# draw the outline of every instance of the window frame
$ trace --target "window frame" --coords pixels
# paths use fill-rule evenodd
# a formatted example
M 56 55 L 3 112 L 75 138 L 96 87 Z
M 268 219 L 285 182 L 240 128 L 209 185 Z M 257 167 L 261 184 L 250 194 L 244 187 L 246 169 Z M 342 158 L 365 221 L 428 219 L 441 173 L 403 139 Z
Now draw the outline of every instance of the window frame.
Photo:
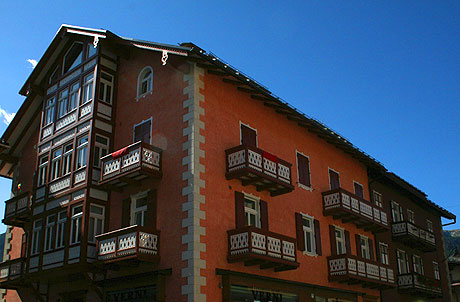
M 397 265 L 398 273 L 401 274 L 409 274 L 410 272 L 409 260 L 407 252 L 403 250 L 399 249 L 396 250 Z M 405 268 L 404 271 L 404 273 L 402 269 L 403 267 Z M 402 256 L 404 257 L 399 257 Z
M 297 150 L 296 151 L 296 155 L 297 175 L 297 185 L 301 188 L 311 192 L 313 191 L 312 185 L 311 168 L 310 161 L 310 157 L 301 152 Z M 300 169 L 298 155 L 305 157 L 307 159 L 308 163 L 307 170 L 308 168 L 308 175 L 310 186 L 307 185 L 300 182 Z
M 83 206 L 84 205 L 81 204 L 77 205 L 72 208 L 71 223 L 70 245 L 81 243 L 82 233 L 81 235 L 81 231 L 83 212 Z M 81 208 L 81 211 L 76 213 L 76 209 L 78 209 Z
M 137 84 L 137 88 L 136 101 L 139 101 L 140 98 L 144 98 L 149 94 L 153 94 L 153 78 L 154 72 L 152 67 L 150 66 L 146 66 L 139 72 Z M 147 91 L 143 92 L 142 91 L 142 87 L 145 81 L 146 83 L 147 81 Z M 150 71 L 150 75 L 146 78 L 142 77 L 149 71 Z M 150 91 L 148 87 L 150 83 Z
M 82 64 L 85 60 L 85 43 L 81 41 L 74 41 L 70 47 L 68 48 L 66 52 L 62 58 L 62 71 L 61 75 L 64 75 L 69 73 L 75 69 Z M 68 68 L 66 71 L 65 68 L 66 68 L 65 63 L 66 57 L 72 49 L 75 44 L 81 44 L 82 48 L 80 53 L 79 54 Z M 81 55 L 81 57 L 80 62 L 76 65 L 74 67 L 74 64 L 80 55 Z
M 437 280 L 440 280 L 440 270 L 439 263 L 436 261 L 432 261 L 433 269 L 434 278 Z
M 64 211 L 58 212 L 57 215 L 56 237 L 56 243 L 55 247 L 56 249 L 63 248 L 65 245 L 65 228 L 67 221 L 67 212 L 65 209 Z
M 93 100 L 94 98 L 94 82 L 95 78 L 94 73 L 94 69 L 93 71 L 89 73 L 82 76 L 83 81 L 81 97 L 81 104 L 79 105 L 83 105 Z M 92 79 L 88 80 L 87 80 L 90 76 L 91 78 Z
M 336 226 L 334 226 L 335 237 L 336 245 L 336 249 L 337 255 L 342 255 L 347 254 L 348 251 L 347 250 L 345 234 L 345 230 L 343 228 Z M 340 237 L 336 235 L 340 233 Z M 343 251 L 340 250 L 343 249 Z
M 41 219 L 34 220 L 33 225 L 32 242 L 31 255 L 36 255 L 40 253 L 40 245 L 42 234 L 42 227 L 43 219 L 39 218 Z
M 432 233 L 434 233 L 433 228 L 433 222 L 429 219 L 426 220 L 427 224 L 427 230 Z
M 50 181 L 53 181 L 61 177 L 61 166 L 63 153 L 61 152 L 63 151 L 62 146 L 51 152 L 51 166 L 50 177 Z M 60 155 L 55 155 L 60 151 Z
M 88 135 L 85 135 L 78 138 L 77 137 L 76 151 L 75 170 L 82 169 L 88 165 L 88 155 L 89 139 Z M 80 141 L 84 140 L 85 138 L 87 141 L 80 144 Z M 84 153 L 84 156 L 81 155 Z M 81 166 L 78 165 L 81 164 Z
M 383 198 L 382 194 L 374 190 L 373 191 L 373 200 L 375 205 L 381 208 L 382 208 L 383 202 Z M 379 196 L 379 198 L 376 198 L 376 196 Z
M 303 221 L 309 221 L 310 227 L 307 227 L 303 222 L 302 227 L 302 229 L 304 237 L 304 249 L 303 254 L 305 254 L 311 256 L 317 256 L 316 247 L 316 242 L 314 221 L 314 217 L 308 215 L 303 213 L 300 213 Z M 311 246 L 311 251 L 308 251 L 307 247 L 307 241 L 308 237 L 310 238 Z
M 404 219 L 403 210 L 399 203 L 393 200 L 391 202 L 391 209 L 392 219 L 394 223 L 403 222 L 404 222 Z M 398 217 L 396 216 L 398 213 Z
M 38 177 L 37 181 L 37 185 L 38 187 L 46 184 L 47 182 L 47 176 L 49 160 L 49 156 L 47 153 L 46 155 L 39 157 Z M 43 162 L 42 161 L 42 160 L 47 160 Z
M 371 256 L 369 239 L 367 236 L 360 234 L 359 235 L 360 239 L 360 243 L 361 257 L 364 259 L 371 260 Z
M 379 242 L 379 248 L 380 262 L 385 265 L 389 265 L 389 255 L 388 244 L 383 242 Z
M 415 224 L 415 215 L 414 211 L 410 210 L 412 209 L 407 209 L 407 221 L 413 224 Z
M 105 71 L 101 70 L 100 75 L 99 87 L 99 91 L 98 100 L 106 104 L 112 105 L 113 95 L 114 82 L 115 76 Z M 107 79 L 103 78 L 103 74 L 105 74 L 112 78 L 110 83 Z M 110 94 L 109 101 L 107 101 L 107 88 L 110 87 Z
M 331 171 L 337 174 L 338 176 L 338 188 L 333 188 L 335 189 L 339 189 L 341 185 L 340 182 L 340 173 L 337 171 L 329 167 L 328 168 L 328 176 L 329 186 L 330 190 L 333 190 L 331 180 L 331 176 L 330 171 Z
M 413 263 L 413 269 L 414 273 L 421 274 L 419 275 L 424 275 L 424 271 L 423 258 L 420 256 L 416 254 L 414 254 L 412 255 Z
M 152 136 L 153 122 L 153 118 L 151 115 L 151 117 L 145 120 L 143 120 L 137 124 L 136 123 L 133 127 L 133 143 L 137 143 L 135 134 L 136 128 L 137 127 L 138 127 L 145 123 L 150 123 L 149 136 L 149 140 L 148 144 L 152 144 Z
M 52 214 L 46 217 L 45 237 L 44 246 L 44 251 L 46 252 L 51 251 L 54 249 L 56 236 L 55 238 L 56 224 L 56 214 Z
M 105 207 L 101 205 L 95 203 L 91 203 L 89 206 L 90 211 L 89 215 L 88 224 L 88 242 L 91 243 L 95 244 L 96 242 L 96 236 L 104 233 L 105 213 Z M 93 207 L 98 208 L 102 210 L 102 214 L 94 212 L 93 211 Z M 100 233 L 98 230 L 98 220 L 100 223 Z M 93 221 L 93 228 L 91 231 L 91 221 Z
M 73 153 L 74 149 L 73 142 L 69 142 L 71 143 L 64 144 L 62 147 L 62 156 L 61 154 L 62 161 L 62 165 L 61 176 L 65 176 L 70 174 L 72 171 L 72 163 Z M 67 151 L 67 146 L 68 148 L 70 145 L 71 149 Z
M 43 127 L 45 127 L 53 123 L 54 123 L 55 119 L 56 107 L 57 101 L 56 103 L 57 98 L 56 95 L 53 95 L 50 97 L 45 101 L 44 108 Z
M 251 194 L 247 194 L 243 192 L 244 198 L 244 209 L 245 225 L 248 226 L 253 226 L 257 228 L 261 228 L 262 224 L 261 218 L 260 199 L 260 198 Z M 254 204 L 255 208 L 251 208 L 246 206 L 246 201 L 250 201 L 254 202 Z M 253 215 L 255 220 L 255 224 L 254 225 L 250 224 L 250 217 L 252 217 L 248 215 Z
M 146 224 L 148 205 L 148 191 L 144 191 L 131 196 L 130 215 L 130 225 L 136 225 L 136 215 L 137 213 L 141 213 L 142 220 L 142 224 L 139 226 L 145 226 Z M 137 207 L 137 200 L 144 199 L 145 197 L 146 201 L 145 205 L 143 205 L 139 207 Z
M 256 136 L 255 143 L 255 147 L 258 148 L 258 132 L 256 128 L 252 127 L 248 124 L 244 123 L 240 120 L 239 121 L 239 131 L 240 139 L 239 141 L 241 146 L 243 143 L 243 135 L 242 126 L 244 126 L 255 132 Z
M 101 168 L 101 158 L 108 154 L 109 154 L 110 138 L 109 138 L 105 136 L 97 133 L 95 134 L 94 143 L 94 152 L 93 167 L 97 168 Z M 105 145 L 97 140 L 98 136 L 99 137 L 106 140 L 107 141 L 106 145 Z
M 364 199 L 364 186 L 360 183 L 357 181 L 353 180 L 353 187 L 354 195 L 355 195 L 363 199 Z M 360 186 L 361 187 L 362 195 L 363 196 L 359 196 L 356 191 L 356 186 Z

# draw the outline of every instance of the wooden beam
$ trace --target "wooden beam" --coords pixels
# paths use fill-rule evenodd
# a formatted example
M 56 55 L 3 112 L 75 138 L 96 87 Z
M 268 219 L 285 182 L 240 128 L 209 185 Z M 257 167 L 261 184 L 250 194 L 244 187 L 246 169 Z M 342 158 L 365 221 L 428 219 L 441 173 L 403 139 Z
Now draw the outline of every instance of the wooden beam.
M 10 163 L 14 165 L 18 162 L 19 159 L 16 157 L 12 155 L 3 153 L 0 153 L 0 160 L 5 162 Z
M 209 74 L 217 75 L 219 76 L 223 76 L 227 75 L 227 73 L 216 70 L 211 70 L 209 69 L 207 70 Z
M 216 66 L 204 63 L 199 62 L 198 61 L 197 66 L 203 68 L 210 70 L 208 69 L 214 69 L 212 70 L 220 69 Z
M 257 94 L 260 93 L 256 90 L 240 86 L 237 89 L 241 91 L 253 94 Z
M 263 101 L 270 102 L 274 102 L 274 100 L 270 98 L 263 96 L 255 94 L 251 95 L 251 98 Z
M 232 84 L 237 85 L 241 85 L 244 83 L 242 82 L 237 80 L 226 78 L 222 78 L 222 80 L 223 82 Z

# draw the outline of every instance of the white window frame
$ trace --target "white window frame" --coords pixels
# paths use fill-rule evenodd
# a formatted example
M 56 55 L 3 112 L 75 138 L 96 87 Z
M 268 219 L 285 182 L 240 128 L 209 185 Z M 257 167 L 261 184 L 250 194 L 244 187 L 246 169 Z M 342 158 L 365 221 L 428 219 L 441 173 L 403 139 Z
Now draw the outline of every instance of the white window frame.
M 62 75 L 64 75 L 68 73 L 72 70 L 73 70 L 78 66 L 84 61 L 84 43 L 79 41 L 74 41 L 70 47 L 69 47 L 62 60 Z M 65 61 L 68 54 L 75 44 L 81 44 L 82 46 L 82 50 L 80 54 L 81 56 L 81 62 L 74 67 L 72 67 L 72 66 L 75 61 L 74 61 L 67 71 L 64 70 L 65 66 Z M 78 56 L 77 57 L 78 59 Z
M 426 222 L 427 220 L 427 230 L 432 233 L 433 233 L 433 222 L 431 220 L 427 219 Z
M 389 265 L 389 255 L 388 244 L 381 242 L 379 242 L 379 248 L 380 260 L 382 264 Z
M 414 211 L 413 211 L 409 209 L 407 209 L 407 221 L 413 224 L 415 224 L 415 215 Z
M 328 166 L 328 171 L 327 175 L 329 184 L 329 188 L 332 189 L 330 175 L 329 170 L 330 170 L 338 174 L 339 176 L 339 188 L 341 187 L 340 178 L 340 173 L 337 171 L 329 167 Z
M 45 109 L 43 126 L 46 126 L 54 122 L 55 117 L 56 101 L 56 96 L 53 96 L 46 100 L 45 105 Z
M 353 180 L 353 189 L 354 195 L 358 195 L 356 194 L 355 185 L 356 184 L 358 185 L 361 186 L 363 194 L 362 198 L 364 199 L 364 186 L 360 183 L 357 181 Z M 340 181 L 340 178 L 339 179 Z
M 37 186 L 41 186 L 47 183 L 47 173 L 49 160 L 49 156 L 47 155 L 39 158 L 39 171 L 38 175 Z
M 69 86 L 68 108 L 68 112 L 70 112 L 77 108 L 79 106 L 80 102 L 80 82 L 78 81 L 76 82 L 75 82 Z M 76 86 L 77 86 L 77 89 L 76 90 L 72 89 Z
M 76 158 L 75 168 L 76 170 L 87 166 L 88 162 L 88 153 L 89 139 L 88 134 L 77 139 Z M 85 139 L 88 141 L 81 143 L 79 142 L 83 140 Z M 78 165 L 81 164 L 81 166 Z
M 247 127 L 256 132 L 256 147 L 258 147 L 258 132 L 256 128 L 252 127 L 248 124 L 244 123 L 240 120 L 239 121 L 239 126 L 240 142 L 240 146 L 242 143 L 242 131 L 241 126 L 243 125 Z
M 45 252 L 53 250 L 55 243 L 54 244 L 55 236 L 56 217 L 55 213 L 51 215 L 47 216 L 46 220 L 45 239 L 45 244 L 44 250 Z
M 144 226 L 146 222 L 145 219 L 147 215 L 147 207 L 148 199 L 145 205 L 138 207 L 137 207 L 136 203 L 138 199 L 148 198 L 148 191 L 144 191 L 137 194 L 131 196 L 130 224 L 131 225 L 135 225 L 136 223 L 136 214 L 140 212 L 142 218 L 142 222 L 141 226 Z
M 337 226 L 333 226 L 335 227 L 334 233 L 335 232 L 336 249 L 337 255 L 342 255 L 347 253 L 348 252 L 347 250 L 345 234 L 345 230 L 342 228 Z M 338 232 L 340 235 L 340 239 L 337 235 Z M 340 250 L 343 249 L 343 252 Z
M 135 139 L 135 129 L 136 127 L 141 125 L 142 124 L 150 121 L 150 137 L 149 144 L 152 144 L 152 136 L 153 120 L 153 116 L 151 116 L 151 117 L 138 123 L 138 124 L 133 125 L 133 139 L 133 143 L 137 143 L 134 141 Z
M 82 88 L 82 96 L 81 101 L 82 105 L 87 103 L 93 100 L 94 96 L 94 71 L 84 76 L 84 82 Z M 91 76 L 91 79 L 87 79 L 90 78 Z
M 410 273 L 410 270 L 408 257 L 407 252 L 403 250 L 397 249 L 396 253 L 397 255 L 397 263 L 398 273 L 401 274 L 406 274 Z M 404 272 L 403 270 L 402 268 L 404 268 Z
M 301 213 L 300 213 L 302 217 L 302 220 L 306 220 L 310 222 L 310 227 L 308 227 L 303 224 L 302 225 L 303 229 L 304 241 L 304 249 L 303 253 L 304 255 L 313 256 L 317 256 L 316 249 L 316 241 L 315 232 L 314 221 L 314 217 L 307 214 Z M 308 236 L 310 238 L 311 246 L 312 251 L 308 251 L 307 246 L 307 240 Z
M 72 163 L 73 147 L 73 143 L 68 143 L 70 144 L 65 144 L 62 149 L 63 150 L 62 159 L 62 176 L 64 176 L 70 174 L 72 170 Z M 67 146 L 68 148 L 70 145 L 70 150 L 67 150 Z
M 383 197 L 382 194 L 374 190 L 373 191 L 373 200 L 375 205 L 381 208 L 382 208 L 383 201 Z M 375 197 L 376 195 L 379 196 L 379 200 L 378 201 Z
M 313 187 L 312 182 L 311 172 L 310 157 L 301 152 L 297 150 L 296 151 L 296 157 L 297 175 L 297 185 L 301 188 L 311 192 L 313 191 Z M 297 154 L 299 154 L 307 158 L 308 160 L 308 170 L 310 178 L 310 187 L 304 184 L 300 183 L 300 179 L 299 166 L 298 158 Z
M 105 214 L 105 207 L 97 204 L 92 203 L 90 206 L 89 220 L 88 229 L 88 242 L 91 243 L 96 243 L 96 238 L 94 238 L 98 235 L 103 234 L 104 230 Z M 98 208 L 102 210 L 102 214 L 94 212 L 93 210 L 94 208 Z M 101 226 L 100 231 L 98 231 L 98 224 L 99 222 Z M 91 228 L 91 223 L 93 226 L 92 230 Z
M 436 280 L 440 280 L 440 270 L 438 262 L 434 261 L 432 262 L 433 264 L 433 269 L 434 277 Z
M 72 208 L 71 225 L 71 233 L 70 244 L 76 244 L 81 242 L 81 236 L 82 238 L 81 229 L 83 213 L 83 205 L 77 205 Z M 77 212 L 76 209 L 78 209 L 81 208 L 81 212 Z
M 391 209 L 392 219 L 394 223 L 401 222 L 405 221 L 404 220 L 404 216 L 402 212 L 402 209 L 399 203 L 395 201 L 392 200 L 391 203 Z M 397 207 L 397 211 L 396 209 Z
M 94 151 L 94 159 L 93 166 L 99 168 L 101 167 L 101 160 L 100 160 L 103 156 L 107 155 L 109 150 L 110 140 L 108 137 L 99 134 L 95 134 L 95 141 L 94 146 L 95 144 Z M 98 137 L 99 137 L 107 141 L 106 145 L 98 141 Z M 97 151 L 96 147 L 97 148 L 99 149 Z
M 413 263 L 413 267 L 414 273 L 421 274 L 419 275 L 424 275 L 424 269 L 423 262 L 423 258 L 418 255 L 414 254 L 413 256 L 412 254 Z
M 62 154 L 62 148 L 59 148 L 52 151 L 51 167 L 50 180 L 51 181 L 52 181 L 60 177 L 61 164 Z M 61 153 L 58 155 L 56 155 L 58 151 L 59 152 Z
M 59 92 L 58 94 L 57 105 L 57 118 L 59 119 L 61 118 L 68 113 L 69 92 L 69 87 L 67 87 Z M 65 94 L 65 96 L 62 95 Z
M 136 101 L 139 101 L 140 98 L 144 98 L 145 97 L 149 94 L 153 94 L 153 68 L 150 66 L 145 66 L 140 72 L 138 76 L 137 87 L 137 94 Z M 146 92 L 142 92 L 142 86 L 144 82 L 151 82 L 147 85 L 147 90 Z M 145 79 L 143 77 L 150 69 L 150 76 Z M 151 86 L 149 90 L 148 86 Z
M 367 236 L 359 234 L 360 240 L 361 257 L 365 259 L 370 260 L 370 248 L 369 239 Z
M 65 246 L 65 227 L 67 219 L 67 213 L 66 211 L 62 211 L 57 214 L 58 216 L 56 232 L 56 249 L 61 248 Z
M 32 240 L 32 244 L 31 255 L 35 255 L 40 253 L 40 243 L 42 234 L 42 219 L 37 219 L 39 220 L 34 221 L 33 226 Z
M 113 96 L 113 92 L 114 84 L 113 86 L 114 80 L 114 76 L 111 74 L 107 72 L 103 71 L 101 71 L 100 80 L 100 87 L 99 92 L 101 92 L 100 90 L 102 89 L 102 93 L 100 93 L 99 94 L 98 99 L 103 102 L 110 105 L 112 104 Z M 110 87 L 110 96 L 109 101 L 107 101 L 107 87 Z M 109 80 L 103 78 L 102 74 L 104 74 L 112 78 L 111 81 L 107 81 Z
M 247 215 L 254 215 L 255 217 L 255 223 L 254 227 L 259 228 L 261 227 L 261 223 L 260 202 L 260 198 L 251 194 L 245 193 L 243 192 L 244 197 L 245 201 L 244 205 L 245 223 L 245 224 L 249 226 L 250 224 L 250 220 Z M 246 200 L 251 201 L 253 201 L 255 205 L 255 209 L 250 208 L 246 206 Z

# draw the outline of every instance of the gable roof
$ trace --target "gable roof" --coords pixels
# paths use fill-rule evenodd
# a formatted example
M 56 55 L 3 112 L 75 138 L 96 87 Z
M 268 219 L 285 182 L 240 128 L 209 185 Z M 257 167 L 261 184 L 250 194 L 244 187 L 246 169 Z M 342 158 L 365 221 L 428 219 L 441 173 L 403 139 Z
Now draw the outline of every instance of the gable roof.
M 29 108 L 32 104 L 37 103 L 34 91 L 53 63 L 53 59 L 64 45 L 68 35 L 82 35 L 92 37 L 96 46 L 100 39 L 105 39 L 121 47 L 133 47 L 155 51 L 159 51 L 168 54 L 184 56 L 189 60 L 195 62 L 201 67 L 207 69 L 209 73 L 222 76 L 224 81 L 230 84 L 234 84 L 239 90 L 249 93 L 252 99 L 262 102 L 265 106 L 273 108 L 276 112 L 284 115 L 290 120 L 295 122 L 300 126 L 315 134 L 329 143 L 335 146 L 359 161 L 372 170 L 387 176 L 396 175 L 390 172 L 378 161 L 354 145 L 343 136 L 331 129 L 321 122 L 305 114 L 271 92 L 267 88 L 216 56 L 211 52 L 207 52 L 193 43 L 182 43 L 178 45 L 174 45 L 121 37 L 107 30 L 101 29 L 95 29 L 63 24 L 59 29 L 46 51 L 24 84 L 19 93 L 28 96 L 16 115 L 2 136 L 1 143 L 13 146 L 18 146 L 17 139 L 21 140 L 22 136 L 17 134 L 19 124 L 24 124 Z M 11 177 L 12 168 L 5 173 L 3 157 L 16 155 L 17 150 L 2 147 L 0 142 L 0 176 Z M 429 201 L 423 192 L 424 200 L 444 217 L 453 219 L 455 215 Z M 402 186 L 406 184 L 421 192 L 400 178 Z M 32 120 L 38 118 L 33 115 Z

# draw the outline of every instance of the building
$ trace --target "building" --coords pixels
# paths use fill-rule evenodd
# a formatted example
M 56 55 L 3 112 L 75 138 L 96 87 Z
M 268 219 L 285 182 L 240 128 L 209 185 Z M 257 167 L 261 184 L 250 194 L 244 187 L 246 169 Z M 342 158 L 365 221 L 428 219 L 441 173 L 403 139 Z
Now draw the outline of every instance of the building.
M 11 226 L 7 251 L 10 258 L 1 268 L 0 286 L 8 289 L 3 298 L 11 301 L 113 301 L 379 301 L 382 291 L 396 289 L 398 277 L 394 262 L 376 262 L 376 234 L 391 232 L 389 207 L 371 202 L 368 171 L 389 175 L 381 164 L 323 125 L 282 102 L 265 88 L 220 59 L 191 43 L 174 46 L 119 37 L 109 31 L 63 25 L 21 90 L 26 100 L 2 137 L 0 156 L 0 175 L 12 178 L 14 198 L 7 201 L 4 223 Z M 431 204 L 433 224 L 440 228 L 440 215 L 455 216 Z M 442 282 L 446 280 L 445 270 L 440 270 Z

